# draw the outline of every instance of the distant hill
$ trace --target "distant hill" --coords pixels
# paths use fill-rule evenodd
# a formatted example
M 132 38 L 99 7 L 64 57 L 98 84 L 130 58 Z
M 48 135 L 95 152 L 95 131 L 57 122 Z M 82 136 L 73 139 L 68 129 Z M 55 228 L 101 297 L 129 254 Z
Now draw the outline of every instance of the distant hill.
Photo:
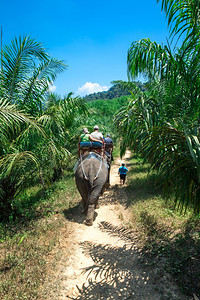
M 119 85 L 114 85 L 107 91 L 106 91 L 90 94 L 83 97 L 86 101 L 90 101 L 100 99 L 111 99 L 116 98 L 127 95 L 130 95 L 130 93 L 128 89 L 124 89 L 119 87 Z M 135 82 L 136 85 L 143 91 L 145 91 L 145 85 L 140 82 Z

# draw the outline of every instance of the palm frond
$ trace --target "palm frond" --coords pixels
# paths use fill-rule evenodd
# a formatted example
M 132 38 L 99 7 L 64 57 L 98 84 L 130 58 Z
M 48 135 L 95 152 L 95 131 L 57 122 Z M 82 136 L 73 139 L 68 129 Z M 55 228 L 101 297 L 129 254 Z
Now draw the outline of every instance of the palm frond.
M 30 162 L 34 164 L 37 168 L 38 166 L 38 162 L 35 156 L 30 152 L 27 151 L 23 152 L 17 152 L 9 154 L 7 154 L 1 157 L 0 162 L 1 176 L 10 176 L 14 169 L 18 169 L 20 171 L 23 167 L 26 162 Z M 21 171 L 20 173 L 22 173 Z
M 127 61 L 128 67 L 128 77 L 133 79 L 139 75 L 139 74 L 143 74 L 151 79 L 158 75 L 161 76 L 165 71 L 170 61 L 169 49 L 165 46 L 163 47 L 155 42 L 151 42 L 150 39 L 142 39 L 142 40 L 135 42 L 134 41 L 128 51 Z
M 35 66 L 35 60 L 44 61 L 50 57 L 48 55 L 40 43 L 39 43 L 27 36 L 28 37 L 19 37 L 19 39 L 15 38 L 9 46 L 4 46 L 2 53 L 2 58 L 3 56 L 2 62 L 3 68 L 2 85 L 6 92 L 6 97 L 11 101 L 16 100 L 12 97 L 15 97 L 18 92 L 20 82 L 27 78 L 27 74 L 29 74 Z
M 179 34 L 179 37 L 183 35 L 184 33 L 186 34 L 186 38 L 192 39 L 193 38 L 197 35 L 199 36 L 199 22 L 200 4 L 199 0 L 189 0 L 191 1 L 185 0 L 180 1 L 172 0 L 157 0 L 157 2 L 161 2 L 162 4 L 162 10 L 164 10 L 168 19 L 168 24 L 170 27 L 171 37 L 175 36 Z

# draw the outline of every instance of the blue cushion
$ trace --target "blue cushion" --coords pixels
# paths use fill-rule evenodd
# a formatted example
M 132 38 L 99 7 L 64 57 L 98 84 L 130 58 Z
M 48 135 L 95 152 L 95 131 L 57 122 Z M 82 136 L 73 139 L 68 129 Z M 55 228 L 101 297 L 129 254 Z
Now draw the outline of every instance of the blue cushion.
M 99 142 L 92 142 L 92 146 L 90 147 L 95 148 L 102 148 L 103 144 Z
M 101 144 L 103 143 L 97 142 L 80 142 L 80 148 L 102 148 L 103 145 Z
M 80 147 L 83 148 L 90 148 L 92 144 L 91 142 L 80 142 Z

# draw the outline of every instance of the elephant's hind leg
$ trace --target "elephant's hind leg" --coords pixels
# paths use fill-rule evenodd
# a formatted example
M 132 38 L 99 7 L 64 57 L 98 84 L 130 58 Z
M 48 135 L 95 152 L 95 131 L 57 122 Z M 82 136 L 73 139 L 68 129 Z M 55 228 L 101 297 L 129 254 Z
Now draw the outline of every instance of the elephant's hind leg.
M 91 226 L 93 225 L 94 215 L 95 204 L 91 204 L 93 205 L 89 205 L 88 208 L 87 215 L 85 223 L 87 226 Z
M 100 206 L 99 205 L 98 199 L 95 205 L 95 209 L 99 209 Z
M 82 198 L 82 202 L 83 206 L 82 214 L 88 215 L 87 214 L 88 209 L 88 205 L 87 201 Z

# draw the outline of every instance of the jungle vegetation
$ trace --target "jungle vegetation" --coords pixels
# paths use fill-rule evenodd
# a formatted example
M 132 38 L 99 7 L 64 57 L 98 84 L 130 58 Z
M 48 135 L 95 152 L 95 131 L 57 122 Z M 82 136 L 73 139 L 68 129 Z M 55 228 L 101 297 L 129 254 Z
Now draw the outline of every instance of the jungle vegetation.
M 133 42 L 128 52 L 128 82 L 115 81 L 112 90 L 121 90 L 120 94 L 90 101 L 76 97 L 71 93 L 63 98 L 49 92 L 49 87 L 59 73 L 67 68 L 64 62 L 51 58 L 40 43 L 28 36 L 16 38 L 3 48 L 2 57 L 2 67 L 0 71 L 0 217 L 4 222 L 0 223 L 1 245 L 2 254 L 1 261 L 1 281 L 0 294 L 9 298 L 37 299 L 39 292 L 45 294 L 44 284 L 49 254 L 59 243 L 59 238 L 63 238 L 63 225 L 66 230 L 66 220 L 65 215 L 79 203 L 78 193 L 74 183 L 72 167 L 77 156 L 77 140 L 82 130 L 86 125 L 91 132 L 96 123 L 104 134 L 111 133 L 115 143 L 121 140 L 121 156 L 127 148 L 136 153 L 130 162 L 133 167 L 129 173 L 129 185 L 125 188 L 128 195 L 128 205 L 132 211 L 132 228 L 139 228 L 140 233 L 145 242 L 145 266 L 147 249 L 152 256 L 160 257 L 161 263 L 167 262 L 165 268 L 189 295 L 194 292 L 199 295 L 199 216 L 195 217 L 191 209 L 191 214 L 179 216 L 169 202 L 169 207 L 158 195 L 158 190 L 152 188 L 155 176 L 162 183 L 166 196 L 170 196 L 181 209 L 193 208 L 198 214 L 200 207 L 200 170 L 199 95 L 200 89 L 199 66 L 199 18 L 200 4 L 199 0 L 156 0 L 162 3 L 162 10 L 166 13 L 170 30 L 168 45 L 160 45 L 147 39 Z M 138 88 L 134 78 L 141 73 L 146 79 L 145 89 Z M 67 168 L 68 174 L 62 181 L 58 181 Z M 21 212 L 16 205 L 17 200 L 25 209 Z M 146 176 L 150 164 L 151 168 L 153 176 Z M 55 252 L 56 262 L 61 258 Z M 68 252 L 64 249 L 67 261 Z M 124 95 L 123 88 L 129 93 Z M 46 193 L 40 192 L 40 186 Z M 141 172 L 139 179 L 136 172 Z M 143 159 L 148 163 L 142 164 Z M 52 264 L 54 272 L 56 266 Z
M 119 98 L 123 96 L 129 96 L 131 95 L 130 90 L 122 87 L 119 85 L 115 85 L 115 84 L 107 91 L 106 91 L 95 93 L 88 95 L 87 95 L 83 98 L 87 101 L 99 100 L 106 99 L 110 99 Z M 136 83 L 135 81 L 136 86 L 143 91 L 147 90 L 145 84 L 140 83 L 142 82 L 137 81 Z
M 50 92 L 51 83 L 56 79 L 56 76 L 67 68 L 64 62 L 50 57 L 42 45 L 29 36 L 16 38 L 8 45 L 4 46 L 2 53 L 2 67 L 0 73 L 0 218 L 2 219 L 19 214 L 16 204 L 16 198 L 26 189 L 36 185 L 40 185 L 47 190 L 51 187 L 53 183 L 61 177 L 67 168 L 72 168 L 74 163 L 77 158 L 77 146 L 78 138 L 84 127 L 87 126 L 91 132 L 95 124 L 98 124 L 104 133 L 112 132 L 114 137 L 113 116 L 118 109 L 128 103 L 128 97 L 124 96 L 106 101 L 100 100 L 89 102 L 79 97 L 75 97 L 71 93 L 62 98 L 58 95 Z
M 64 62 L 50 57 L 47 52 L 40 43 L 28 36 L 16 38 L 8 45 L 4 46 L 2 53 L 2 67 L 0 71 L 0 197 L 0 206 L 1 216 L 6 216 L 15 211 L 14 199 L 28 186 L 40 183 L 45 189 L 62 176 L 65 169 L 73 165 L 73 158 L 77 153 L 77 139 L 85 125 L 91 132 L 94 125 L 98 124 L 104 134 L 111 133 L 115 142 L 121 140 L 121 155 L 128 148 L 133 150 L 151 164 L 151 168 L 157 170 L 159 177 L 163 180 L 165 195 L 175 195 L 175 201 L 181 209 L 191 207 L 198 213 L 200 206 L 200 154 L 199 131 L 199 92 L 200 86 L 199 67 L 199 1 L 194 0 L 188 1 L 162 0 L 162 9 L 166 14 L 170 30 L 168 45 L 160 45 L 148 38 L 133 42 L 128 52 L 128 82 L 115 81 L 113 87 L 107 92 L 98 94 L 104 99 L 98 99 L 91 101 L 90 97 L 86 98 L 74 97 L 72 93 L 62 98 L 49 92 L 49 87 L 59 73 L 67 68 Z M 145 86 L 133 80 L 141 73 L 146 79 Z M 116 113 L 115 122 L 112 121 Z
M 70 151 L 72 147 L 71 142 L 73 129 L 81 116 L 87 114 L 87 109 L 84 101 L 79 97 L 73 98 L 71 93 L 62 99 L 49 92 L 49 87 L 59 73 L 68 67 L 61 61 L 50 57 L 42 45 L 27 35 L 26 37 L 15 38 L 9 45 L 4 46 L 2 53 L 2 66 L 0 74 L 0 205 L 1 217 L 7 216 L 15 211 L 13 200 L 25 187 L 39 183 L 47 187 L 59 177 L 70 162 Z
M 110 99 L 100 99 L 87 102 L 88 108 L 90 112 L 89 118 L 85 119 L 83 124 L 88 128 L 91 133 L 95 124 L 98 124 L 99 127 L 104 136 L 106 137 L 108 133 L 110 133 L 115 144 L 117 144 L 120 137 L 120 136 L 117 131 L 115 125 L 113 121 L 114 120 L 114 116 L 118 110 L 122 107 L 126 106 L 128 104 L 130 96 L 121 96 L 121 97 Z
M 180 1 L 170 0 L 156 0 L 161 3 L 162 11 L 165 12 L 169 27 L 170 35 L 166 45 L 161 45 L 147 38 L 142 39 L 138 41 L 134 41 L 129 49 L 127 58 L 129 82 L 117 82 L 121 87 L 128 88 L 132 93 L 132 98 L 127 106 L 121 109 L 115 118 L 115 122 L 119 132 L 122 133 L 123 139 L 121 145 L 121 154 L 124 154 L 126 147 L 130 148 L 151 164 L 151 168 L 157 171 L 160 178 L 163 182 L 165 194 L 168 196 L 173 194 L 176 203 L 180 209 L 191 207 L 198 213 L 200 209 L 200 133 L 199 129 L 200 117 L 200 24 L 199 16 L 200 14 L 200 2 L 197 0 L 184 0 Z M 142 91 L 132 82 L 138 74 L 142 74 L 148 82 L 147 91 Z

